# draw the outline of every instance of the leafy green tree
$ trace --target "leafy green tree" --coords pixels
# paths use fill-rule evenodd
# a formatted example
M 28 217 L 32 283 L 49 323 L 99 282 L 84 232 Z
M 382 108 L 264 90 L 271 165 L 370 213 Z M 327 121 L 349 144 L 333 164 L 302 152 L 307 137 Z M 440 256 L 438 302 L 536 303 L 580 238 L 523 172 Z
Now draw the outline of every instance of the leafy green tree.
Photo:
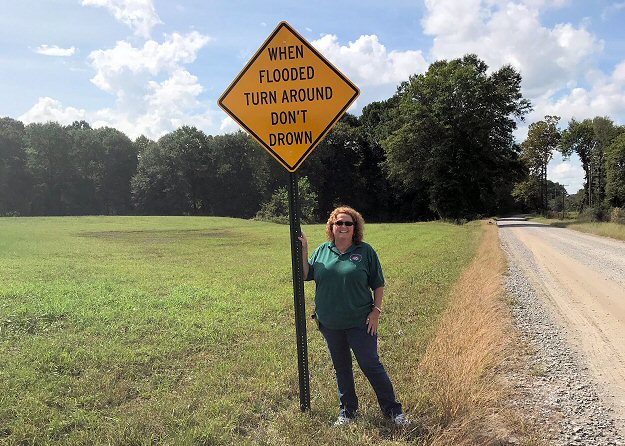
M 240 131 L 234 134 L 218 135 L 211 139 L 209 145 L 212 158 L 211 171 L 211 184 L 207 195 L 213 215 L 217 215 L 244 218 L 251 218 L 257 213 L 266 194 L 266 186 L 269 181 L 271 167 L 269 163 L 278 164 L 248 135 Z
M 109 127 L 97 129 L 92 129 L 89 124 L 84 121 L 77 121 L 66 128 L 72 142 L 71 155 L 76 171 L 76 177 L 74 183 L 76 199 L 80 214 L 126 214 L 132 211 L 130 188 L 130 181 L 136 171 L 137 163 L 137 154 L 132 142 L 126 135 L 119 131 Z
M 404 136 L 410 138 L 410 133 L 402 134 L 407 128 L 398 129 L 400 120 L 400 103 L 401 97 L 398 93 L 385 101 L 374 102 L 364 107 L 361 117 L 361 128 L 365 135 L 371 148 L 372 156 L 376 163 L 375 171 L 377 180 L 369 190 L 379 194 L 377 218 L 385 220 L 431 219 L 436 217 L 430 208 L 430 204 L 428 188 L 429 184 L 422 179 L 422 172 L 419 168 L 407 169 L 406 174 L 415 176 L 411 179 L 405 178 L 405 182 L 389 180 L 386 154 L 383 144 L 392 138 L 397 139 L 399 144 Z M 403 185 L 408 182 L 413 186 L 408 189 Z M 407 151 L 396 155 L 409 155 Z M 411 146 L 406 149 L 415 147 Z
M 31 179 L 26 164 L 26 154 L 24 150 L 24 126 L 22 122 L 9 118 L 1 118 L 0 123 L 0 216 L 5 214 L 24 215 L 29 213 L 31 186 Z
M 594 131 L 592 127 L 592 121 L 588 119 L 581 121 L 573 119 L 569 123 L 567 128 L 563 132 L 559 148 L 564 157 L 567 158 L 576 153 L 581 161 L 585 176 L 586 202 L 591 203 L 590 183 L 591 173 L 591 154 L 595 143 L 594 136 Z
M 364 140 L 362 155 L 359 165 L 361 179 L 361 204 L 364 215 L 371 221 L 383 221 L 408 219 L 421 212 L 415 212 L 413 205 L 419 201 L 417 196 L 406 194 L 403 190 L 398 188 L 390 181 L 383 167 L 386 160 L 386 154 L 382 145 L 382 141 L 387 138 L 391 131 L 391 122 L 393 122 L 398 110 L 397 103 L 399 97 L 395 95 L 386 101 L 374 102 L 365 106 L 359 119 L 359 126 L 358 130 Z M 427 211 L 427 201 L 423 201 L 423 210 Z
M 76 186 L 77 174 L 71 154 L 72 142 L 67 130 L 57 123 L 50 122 L 46 123 L 32 123 L 25 127 L 25 142 L 27 158 L 27 165 L 33 177 L 33 197 L 31 205 L 31 213 L 35 215 L 69 215 L 78 213 L 80 208 L 76 195 L 77 190 Z
M 606 196 L 606 152 L 607 148 L 618 134 L 618 130 L 610 119 L 605 117 L 596 117 L 592 119 L 586 119 L 580 122 L 574 119 L 570 121 L 567 129 L 563 133 L 560 150 L 566 158 L 574 153 L 578 155 L 585 173 L 585 202 L 588 206 L 597 208 L 601 206 Z
M 568 194 L 565 187 L 557 182 L 553 182 L 548 180 L 547 185 L 548 211 L 551 213 L 559 213 L 563 211 L 566 205 Z
M 614 139 L 606 151 L 606 170 L 607 174 L 606 183 L 606 199 L 609 205 L 616 207 L 625 207 L 625 130 L 621 129 L 619 136 Z
M 184 214 L 199 215 L 210 215 L 210 204 L 206 199 L 209 187 L 212 160 L 209 145 L 212 139 L 194 127 L 184 126 L 162 137 L 155 143 L 141 137 L 134 143 L 140 154 L 137 171 L 131 182 L 132 197 L 138 211 L 142 213 L 176 215 Z
M 522 207 L 524 211 L 534 211 L 542 209 L 544 202 L 542 198 L 543 190 L 543 186 L 542 182 L 538 176 L 531 175 L 524 180 L 516 184 L 512 192 L 512 195 L 517 202 L 521 203 Z
M 522 152 L 521 158 L 529 170 L 530 177 L 537 178 L 541 186 L 540 199 L 541 197 L 541 204 L 540 209 L 546 212 L 548 200 L 547 186 L 547 168 L 548 164 L 553 157 L 553 152 L 557 148 L 561 138 L 561 134 L 557 126 L 560 118 L 556 116 L 548 116 L 543 120 L 530 124 L 527 139 L 521 144 Z
M 155 143 L 141 137 L 134 143 L 139 153 L 139 163 L 137 172 L 132 181 L 132 196 L 137 209 L 141 213 L 213 215 L 249 218 L 255 216 L 262 202 L 271 198 L 270 184 L 287 184 L 283 169 L 265 153 L 253 139 L 243 132 L 209 137 L 195 128 L 185 126 L 164 136 Z M 283 173 L 282 182 L 278 177 L 278 172 Z
M 131 192 L 131 179 L 135 175 L 138 163 L 137 152 L 131 140 L 123 133 L 115 129 L 107 127 L 96 130 L 97 138 L 103 150 L 101 154 L 102 170 L 100 187 L 96 189 L 102 206 L 101 212 L 107 214 L 126 214 L 132 211 Z
M 289 224 L 289 198 L 288 189 L 285 185 L 277 189 L 272 195 L 269 201 L 265 202 L 256 215 L 256 219 L 275 222 L 282 224 Z M 307 177 L 298 177 L 298 192 L 300 204 L 300 215 L 302 223 L 307 224 L 316 222 L 318 205 L 317 194 L 312 189 L 309 181 Z
M 546 187 L 540 177 L 531 174 L 527 179 L 516 184 L 512 194 L 515 199 L 522 205 L 522 210 L 528 212 L 534 212 L 538 211 L 549 212 L 561 212 L 563 208 L 563 202 L 567 202 L 568 193 L 563 185 L 547 180 Z M 548 205 L 544 210 L 545 203 L 544 196 L 546 190 L 547 201 Z
M 359 119 L 346 113 L 301 167 L 301 175 L 306 176 L 310 179 L 313 190 L 318 194 L 319 207 L 317 219 L 323 221 L 336 206 L 346 204 L 357 208 L 368 220 L 373 221 L 386 218 L 391 204 L 388 196 L 389 184 L 380 166 L 385 157 L 380 144 L 372 142 Z
M 154 143 L 155 142 L 148 138 L 144 135 L 141 135 L 133 142 L 134 150 L 137 154 L 137 157 L 140 158 L 142 153 L 149 145 Z
M 314 189 L 318 193 L 320 218 L 327 215 L 339 204 L 348 204 L 359 207 L 355 200 L 361 179 L 358 173 L 357 165 L 362 149 L 362 142 L 356 129 L 357 123 L 356 119 L 346 122 L 344 117 L 331 131 L 302 166 L 301 175 L 309 177 Z
M 102 154 L 103 150 L 101 143 L 98 138 L 96 133 L 86 121 L 76 121 L 65 128 L 71 141 L 70 153 L 77 175 L 74 183 L 77 204 L 82 214 L 101 214 L 103 207 L 102 201 L 99 192 L 102 188 L 103 168 Z
M 521 96 L 521 75 L 510 66 L 505 66 L 489 75 L 487 65 L 475 55 L 468 55 L 460 59 L 434 62 L 425 74 L 413 76 L 398 89 L 398 111 L 392 123 L 394 130 L 383 142 L 387 158 L 385 165 L 390 178 L 403 189 L 414 193 L 427 194 L 431 210 L 441 218 L 459 219 L 498 210 L 502 194 L 511 192 L 513 184 L 522 171 L 512 132 L 516 127 L 516 119 L 522 119 L 530 109 L 530 103 Z
M 152 215 L 170 215 L 184 212 L 180 202 L 176 200 L 175 195 L 171 193 L 170 178 L 172 174 L 169 161 L 167 156 L 159 144 L 154 141 L 150 141 L 140 148 L 137 171 L 131 180 L 131 189 L 132 201 L 136 211 L 141 214 Z
M 595 166 L 591 185 L 594 192 L 595 202 L 607 207 L 607 203 L 605 203 L 606 195 L 606 184 L 607 180 L 606 161 L 606 152 L 609 146 L 619 133 L 619 130 L 611 119 L 606 117 L 595 117 L 592 121 L 595 142 L 596 142 L 591 153 L 591 166 Z M 607 208 L 605 211 L 607 217 Z

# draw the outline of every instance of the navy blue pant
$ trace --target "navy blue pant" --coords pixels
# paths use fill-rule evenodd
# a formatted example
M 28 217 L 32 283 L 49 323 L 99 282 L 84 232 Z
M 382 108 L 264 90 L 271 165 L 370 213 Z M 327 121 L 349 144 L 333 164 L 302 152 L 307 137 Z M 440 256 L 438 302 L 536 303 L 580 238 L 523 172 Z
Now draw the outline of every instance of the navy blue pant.
M 388 417 L 393 417 L 403 412 L 401 404 L 397 401 L 391 381 L 378 355 L 378 335 L 373 336 L 367 333 L 367 323 L 355 328 L 339 330 L 330 329 L 320 324 L 319 328 L 325 339 L 329 350 L 335 371 L 340 403 L 340 414 L 350 418 L 355 416 L 358 409 L 358 400 L 355 389 L 351 350 L 353 351 L 359 366 L 375 391 L 380 407 L 384 415 Z

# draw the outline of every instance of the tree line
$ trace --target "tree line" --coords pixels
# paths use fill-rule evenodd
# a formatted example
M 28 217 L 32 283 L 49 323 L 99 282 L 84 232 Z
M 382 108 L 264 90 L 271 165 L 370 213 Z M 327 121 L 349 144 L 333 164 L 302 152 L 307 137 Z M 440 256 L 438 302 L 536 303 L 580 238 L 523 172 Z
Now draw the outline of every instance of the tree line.
M 548 115 L 544 119 L 530 124 L 527 138 L 522 144 L 521 158 L 527 169 L 527 177 L 516 185 L 513 195 L 529 209 L 546 211 L 550 208 L 549 199 L 560 192 L 564 195 L 563 186 L 549 182 L 547 178 L 547 165 L 557 150 L 566 158 L 574 154 L 578 155 L 585 175 L 583 189 L 578 193 L 577 210 L 585 212 L 596 220 L 622 220 L 625 203 L 625 127 L 616 125 L 610 118 L 600 116 L 580 121 L 572 119 L 563 131 L 558 128 L 560 117 Z
M 596 141 L 588 144 L 588 121 L 577 122 L 554 141 L 532 136 L 545 126 L 540 123 L 531 124 L 527 142 L 515 144 L 513 132 L 532 106 L 521 94 L 521 75 L 509 65 L 489 73 L 488 66 L 475 55 L 434 62 L 424 74 L 415 75 L 400 84 L 391 98 L 364 106 L 361 116 L 345 115 L 299 169 L 303 214 L 307 221 L 322 221 L 338 203 L 358 207 L 369 221 L 412 221 L 438 218 L 460 220 L 509 212 L 521 207 L 542 209 L 546 192 L 543 164 L 548 154 L 539 155 L 543 143 L 560 149 L 565 154 L 578 153 L 588 176 L 588 205 L 599 203 L 624 206 L 622 128 L 613 125 L 615 132 L 606 136 L 599 118 L 589 121 Z M 115 128 L 93 128 L 84 120 L 65 127 L 55 122 L 27 124 L 7 117 L 0 121 L 0 215 L 82 215 L 91 214 L 200 215 L 283 220 L 288 210 L 285 202 L 288 173 L 250 137 L 242 132 L 211 136 L 194 127 L 184 126 L 154 141 L 142 136 L 133 141 Z M 545 119 L 547 130 L 555 122 Z M 610 149 L 619 140 L 621 149 Z

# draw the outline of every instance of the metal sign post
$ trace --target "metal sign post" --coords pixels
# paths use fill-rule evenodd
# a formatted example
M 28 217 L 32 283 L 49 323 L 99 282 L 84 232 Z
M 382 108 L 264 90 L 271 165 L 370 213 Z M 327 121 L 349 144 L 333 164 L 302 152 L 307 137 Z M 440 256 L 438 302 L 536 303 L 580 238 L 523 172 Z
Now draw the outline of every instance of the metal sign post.
M 296 329 L 299 380 L 300 400 L 300 408 L 302 412 L 310 409 L 310 387 L 308 363 L 306 323 L 306 314 L 304 290 L 304 282 L 302 262 L 302 245 L 298 238 L 301 234 L 299 200 L 299 196 L 297 176 L 296 172 L 289 173 L 289 208 L 292 264 Z

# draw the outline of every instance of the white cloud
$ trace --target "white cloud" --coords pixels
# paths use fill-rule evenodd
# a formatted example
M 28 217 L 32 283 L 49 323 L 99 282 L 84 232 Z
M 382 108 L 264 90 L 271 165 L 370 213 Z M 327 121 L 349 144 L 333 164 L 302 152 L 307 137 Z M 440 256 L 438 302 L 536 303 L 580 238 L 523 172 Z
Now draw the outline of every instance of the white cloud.
M 527 124 L 543 119 L 545 115 L 561 116 L 560 127 L 565 128 L 571 118 L 582 119 L 606 115 L 618 120 L 625 118 L 625 61 L 616 67 L 611 74 L 602 72 L 597 66 L 597 59 L 603 50 L 604 43 L 587 29 L 584 21 L 579 25 L 560 23 L 550 26 L 543 25 L 542 16 L 546 9 L 563 7 L 569 4 L 568 0 L 468 0 L 461 2 L 453 0 L 425 0 L 427 11 L 422 22 L 425 33 L 433 37 L 433 43 L 429 57 L 433 60 L 458 58 L 468 53 L 475 53 L 494 70 L 507 63 L 519 70 L 523 79 L 523 96 L 531 100 L 534 110 L 515 132 L 516 140 L 521 141 L 527 137 Z M 568 185 L 567 190 L 573 194 L 582 187 L 584 174 L 580 161 L 575 155 L 566 161 L 557 152 L 548 167 L 548 176 L 550 180 Z
M 117 20 L 125 24 L 134 30 L 136 35 L 146 38 L 150 38 L 151 29 L 156 25 L 162 23 L 155 10 L 152 0 L 83 0 L 81 5 L 88 6 L 104 7 L 109 10 Z
M 176 33 L 168 36 L 168 40 L 161 44 L 153 40 L 146 41 L 142 48 L 135 48 L 127 41 L 119 41 L 113 49 L 93 51 L 89 56 L 92 65 L 96 70 L 96 75 L 90 80 L 103 91 L 113 92 L 125 84 L 129 76 L 144 75 L 148 74 L 154 76 L 163 71 L 175 71 L 181 64 L 193 62 L 196 58 L 198 51 L 213 39 L 196 31 L 184 35 Z
M 156 134 L 165 130 L 173 130 L 185 124 L 201 123 L 205 125 L 212 121 L 210 117 L 199 111 L 201 105 L 197 98 L 203 90 L 202 86 L 197 82 L 197 78 L 185 70 L 179 69 L 174 72 L 170 78 L 160 83 L 153 81 L 148 82 L 150 93 L 145 96 L 145 102 L 147 106 L 146 112 L 140 120 L 148 130 L 145 133 Z
M 55 45 L 51 46 L 44 44 L 36 48 L 35 52 L 39 54 L 50 56 L 68 57 L 74 55 L 76 50 L 74 46 L 67 48 L 61 48 Z
M 547 175 L 549 180 L 564 185 L 568 193 L 573 194 L 583 187 L 584 177 L 585 174 L 578 156 L 574 154 L 567 160 L 563 160 L 561 153 L 555 153 L 554 157 L 548 166 L 548 171 Z
M 176 111 L 182 109 L 197 106 L 196 96 L 200 94 L 203 90 L 202 86 L 197 83 L 197 78 L 181 68 L 174 72 L 170 78 L 160 83 L 151 80 L 148 84 L 152 93 L 146 96 L 148 107 L 168 108 Z
M 611 75 L 596 76 L 593 85 L 588 88 L 577 87 L 572 89 L 568 93 L 557 98 L 546 94 L 534 100 L 534 111 L 530 117 L 532 120 L 540 119 L 547 114 L 560 116 L 562 125 L 566 126 L 571 117 L 580 120 L 600 116 L 608 116 L 617 121 L 625 120 L 625 60 L 616 67 Z
M 601 18 L 601 19 L 605 21 L 609 19 L 612 16 L 620 11 L 625 9 L 625 2 L 616 2 L 618 3 L 613 3 L 602 11 Z
M 558 66 L 566 70 L 567 73 L 575 73 L 577 68 L 581 62 L 591 55 L 600 53 L 603 49 L 603 42 L 599 41 L 587 30 L 582 28 L 578 29 L 567 23 L 568 24 L 557 24 L 551 32 L 557 44 L 556 49 L 561 52 L 561 56 L 555 59 Z
M 428 64 L 423 57 L 421 51 L 388 51 L 385 46 L 380 43 L 377 35 L 362 35 L 355 42 L 351 42 L 346 46 L 341 46 L 336 35 L 326 35 L 310 43 L 358 85 L 367 86 L 386 85 L 391 84 L 395 86 L 399 83 L 408 79 L 412 74 L 425 72 Z
M 97 87 L 116 96 L 116 107 L 96 111 L 94 126 L 108 125 L 118 128 L 133 138 L 143 134 L 152 138 L 156 138 L 183 125 L 194 125 L 200 128 L 206 128 L 212 125 L 215 113 L 207 104 L 202 104 L 198 98 L 204 90 L 197 78 L 182 67 L 195 61 L 199 52 L 212 38 L 194 31 L 184 35 L 174 33 L 161 44 L 151 39 L 138 49 L 125 41 L 119 41 L 113 49 L 93 51 L 89 57 L 96 74 L 91 80 Z M 160 81 L 154 78 L 162 78 L 165 73 L 165 79 Z
M 617 65 L 613 73 L 612 78 L 615 83 L 618 83 L 622 85 L 625 85 L 625 60 L 618 65 Z
M 468 38 L 473 39 L 480 34 L 481 16 L 488 11 L 481 7 L 481 0 L 449 1 L 425 0 L 425 3 L 428 13 L 422 22 L 425 35 L 435 35 L 435 46 L 437 39 L 446 39 L 453 41 L 462 42 L 463 38 Z
M 212 39 L 195 31 L 185 35 L 173 34 L 160 43 L 150 39 L 138 48 L 125 41 L 119 41 L 113 49 L 93 51 L 89 56 L 95 75 L 91 80 L 94 85 L 116 97 L 116 106 L 88 112 L 70 107 L 64 108 L 60 102 L 50 98 L 43 98 L 21 117 L 25 122 L 44 121 L 52 120 L 67 124 L 80 119 L 88 120 L 94 127 L 110 126 L 119 129 L 133 139 L 142 134 L 154 139 L 183 125 L 193 125 L 204 129 L 211 128 L 218 115 L 214 108 L 199 99 L 204 90 L 197 77 L 183 67 L 196 60 L 199 50 Z
M 228 116 L 222 120 L 219 130 L 224 133 L 231 133 L 241 129 L 241 127 L 229 116 Z
M 85 120 L 86 114 L 85 110 L 71 107 L 66 107 L 64 108 L 60 101 L 47 97 L 40 97 L 35 105 L 29 110 L 18 118 L 18 119 L 26 124 L 36 122 L 45 122 L 52 121 L 57 122 L 63 125 L 68 125 L 75 121 Z
M 216 114 L 207 104 L 201 102 L 198 97 L 204 89 L 198 82 L 197 78 L 184 69 L 177 69 L 164 82 L 149 81 L 144 95 L 140 98 L 137 92 L 122 92 L 117 108 L 100 110 L 95 115 L 94 127 L 107 125 L 120 129 L 133 139 L 142 134 L 152 138 L 157 138 L 169 131 L 173 131 L 183 125 L 192 125 L 203 129 L 212 127 Z M 132 97 L 135 107 L 126 106 L 128 97 Z
M 467 53 L 477 53 L 491 68 L 496 69 L 505 64 L 513 65 L 523 76 L 524 94 L 532 97 L 573 84 L 584 69 L 584 63 L 603 50 L 603 43 L 584 28 L 565 23 L 549 28 L 540 23 L 540 13 L 543 8 L 563 6 L 564 2 L 547 2 L 540 0 L 527 0 L 515 2 L 502 0 L 472 0 L 461 2 L 453 0 L 426 0 L 427 13 L 423 20 L 424 32 L 435 39 L 431 52 L 432 59 L 448 59 L 460 57 Z

